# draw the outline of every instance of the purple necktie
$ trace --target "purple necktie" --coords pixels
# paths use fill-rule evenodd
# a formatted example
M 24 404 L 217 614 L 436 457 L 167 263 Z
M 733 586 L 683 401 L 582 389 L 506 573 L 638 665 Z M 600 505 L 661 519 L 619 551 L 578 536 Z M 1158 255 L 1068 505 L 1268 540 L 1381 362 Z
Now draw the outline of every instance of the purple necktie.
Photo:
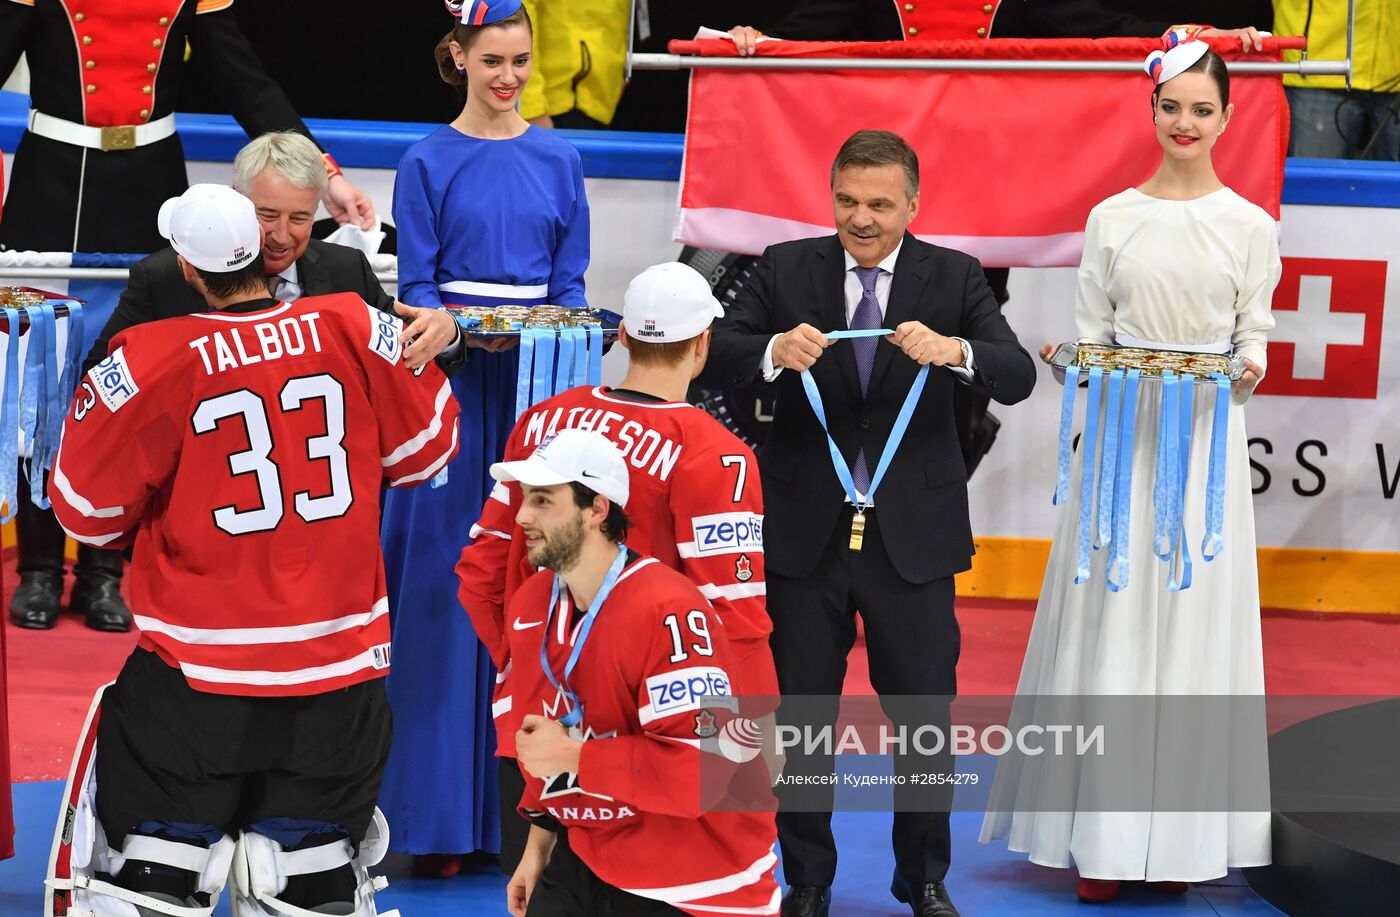
M 850 323 L 851 330 L 879 329 L 882 318 L 876 291 L 876 284 L 880 271 L 878 267 L 867 268 L 856 266 L 854 270 L 861 284 L 862 294 Z M 873 369 L 879 337 L 852 338 L 852 342 L 862 395 L 866 394 Z M 853 481 L 858 492 L 864 495 L 869 493 L 870 477 L 863 448 L 858 453 L 853 473 Z

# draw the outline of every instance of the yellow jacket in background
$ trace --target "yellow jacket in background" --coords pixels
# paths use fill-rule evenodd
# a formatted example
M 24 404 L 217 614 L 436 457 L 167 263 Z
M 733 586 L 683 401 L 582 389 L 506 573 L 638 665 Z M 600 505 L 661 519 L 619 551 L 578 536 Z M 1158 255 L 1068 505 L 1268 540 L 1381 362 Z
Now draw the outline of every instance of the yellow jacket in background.
M 1382 92 L 1400 92 L 1400 3 L 1395 0 L 1356 0 L 1352 89 Z M 1306 35 L 1309 41 L 1308 56 L 1314 60 L 1342 59 L 1346 56 L 1347 0 L 1275 0 L 1274 35 L 1285 36 Z M 1345 78 L 1341 75 L 1307 76 L 1288 74 L 1284 76 L 1285 86 L 1332 89 L 1345 89 Z M 1285 60 L 1296 61 L 1301 57 L 1300 51 L 1285 52 Z M 1310 24 L 1308 18 L 1310 5 L 1312 10 Z
M 524 0 L 532 21 L 534 34 L 533 73 L 521 96 L 521 115 L 529 119 L 576 110 L 604 124 L 611 122 L 623 89 L 629 18 L 629 0 Z

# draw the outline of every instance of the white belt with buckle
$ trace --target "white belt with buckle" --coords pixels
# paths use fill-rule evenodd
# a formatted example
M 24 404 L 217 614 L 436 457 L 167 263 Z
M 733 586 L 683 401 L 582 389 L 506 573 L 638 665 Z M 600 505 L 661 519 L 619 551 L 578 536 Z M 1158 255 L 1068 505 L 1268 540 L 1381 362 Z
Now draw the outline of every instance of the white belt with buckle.
M 177 131 L 173 114 L 145 124 L 97 127 L 71 122 L 30 109 L 29 113 L 28 130 L 39 136 L 76 146 L 105 151 L 129 150 L 151 144 L 169 137 Z

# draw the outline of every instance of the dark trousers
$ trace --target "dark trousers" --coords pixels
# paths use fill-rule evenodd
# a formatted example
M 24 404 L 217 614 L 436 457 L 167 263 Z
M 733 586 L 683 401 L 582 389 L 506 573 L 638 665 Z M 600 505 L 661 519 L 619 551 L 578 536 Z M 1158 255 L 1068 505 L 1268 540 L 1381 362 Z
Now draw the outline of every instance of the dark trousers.
M 871 679 L 885 713 L 896 726 L 933 725 L 946 730 L 948 700 L 955 694 L 960 638 L 954 611 L 954 585 L 951 577 L 920 584 L 906 582 L 889 562 L 880 531 L 878 505 L 869 512 L 862 551 L 849 550 L 850 508 L 846 508 L 813 573 L 795 579 L 767 570 L 768 609 L 774 625 L 771 641 L 782 695 L 824 696 L 786 703 L 778 711 L 778 724 L 808 728 L 828 726 L 836 720 L 848 653 L 856 638 L 855 614 L 859 611 L 864 624 Z M 950 864 L 949 787 L 912 783 L 896 789 L 892 841 L 898 872 L 912 884 L 942 880 Z M 785 878 L 789 884 L 828 886 L 834 879 L 837 854 L 831 824 L 829 787 L 826 811 L 794 811 L 782 803 L 797 798 L 780 787 L 777 822 Z M 790 750 L 784 774 L 830 775 L 835 771 L 831 756 L 796 754 Z M 951 761 L 945 756 L 935 759 L 912 756 L 896 758 L 896 773 L 951 771 Z M 813 787 L 801 786 L 802 808 L 812 809 Z
M 24 464 L 20 461 L 15 513 L 18 554 L 16 572 L 20 574 L 46 572 L 62 577 L 65 571 L 65 534 L 51 508 L 43 509 L 33 503 Z M 85 579 L 96 573 L 120 579 L 123 574 L 123 553 L 118 550 L 109 550 L 78 544 L 78 561 L 74 571 L 77 579 Z
M 557 832 L 557 839 L 552 855 L 531 896 L 526 913 L 527 917 L 675 917 L 684 913 L 666 903 L 633 895 L 607 884 L 597 877 L 570 848 L 566 829 Z M 658 862 L 664 861 L 666 851 L 658 851 Z
M 502 872 L 508 876 L 513 875 L 521 860 L 528 840 L 530 823 L 518 810 L 527 783 L 515 758 L 498 757 L 498 788 L 500 796 L 500 826 L 501 832 L 499 862 Z
M 253 822 L 289 818 L 342 826 L 358 846 L 372 818 L 392 734 L 392 723 L 382 677 L 323 694 L 294 697 L 249 697 L 196 692 L 180 672 L 149 651 L 136 649 L 103 697 L 97 737 L 97 812 L 112 848 L 120 849 L 126 836 L 148 821 L 213 826 L 232 836 Z

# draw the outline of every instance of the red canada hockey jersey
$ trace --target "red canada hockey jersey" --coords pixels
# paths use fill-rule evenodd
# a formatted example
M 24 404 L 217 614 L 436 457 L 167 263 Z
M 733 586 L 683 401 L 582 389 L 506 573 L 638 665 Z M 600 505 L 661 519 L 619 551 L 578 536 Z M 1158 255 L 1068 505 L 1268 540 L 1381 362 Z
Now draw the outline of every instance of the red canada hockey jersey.
M 389 665 L 388 607 L 379 535 L 380 485 L 409 486 L 431 479 L 457 452 L 457 405 L 445 376 L 431 362 L 416 373 L 402 365 L 401 320 L 374 309 L 352 293 L 274 303 L 270 300 L 133 327 L 114 338 L 110 355 L 84 378 L 78 389 L 51 476 L 50 495 L 59 521 L 78 541 L 108 549 L 136 543 L 130 576 L 134 619 L 145 645 L 181 671 L 196 690 L 235 695 L 305 695 L 325 692 L 385 675 Z
M 724 624 L 689 579 L 653 559 L 632 554 L 612 593 L 600 609 L 568 684 L 583 706 L 583 718 L 572 734 L 584 741 L 578 773 L 535 778 L 522 768 L 527 784 L 520 808 L 527 814 L 547 814 L 568 828 L 571 848 L 605 882 L 636 895 L 667 902 L 688 914 L 712 916 L 718 913 L 778 914 L 780 893 L 774 878 L 776 829 L 773 812 L 704 811 L 703 800 L 732 773 L 722 755 L 701 749 L 701 740 L 715 737 L 715 715 L 701 700 L 730 694 L 731 647 Z M 556 678 L 562 677 L 580 627 L 566 588 L 551 621 L 547 621 L 553 573 L 546 570 L 529 578 L 514 595 L 508 607 L 512 692 L 522 711 L 557 719 L 569 710 L 569 701 L 546 677 L 541 666 L 542 641 Z
M 629 547 L 685 573 L 719 612 L 732 640 L 766 640 L 772 628 L 767 612 L 762 539 L 763 507 L 757 460 L 751 450 L 705 411 L 683 402 L 640 402 L 617 397 L 600 387 L 577 387 L 535 405 L 519 418 L 505 448 L 505 461 L 527 458 L 546 437 L 564 428 L 592 429 L 606 436 L 622 450 L 630 470 L 630 494 L 626 510 L 632 524 L 626 540 Z M 499 669 L 505 669 L 507 641 L 502 611 L 522 582 L 534 574 L 515 520 L 522 496 L 518 484 L 496 485 L 457 567 L 461 583 L 460 598 Z

